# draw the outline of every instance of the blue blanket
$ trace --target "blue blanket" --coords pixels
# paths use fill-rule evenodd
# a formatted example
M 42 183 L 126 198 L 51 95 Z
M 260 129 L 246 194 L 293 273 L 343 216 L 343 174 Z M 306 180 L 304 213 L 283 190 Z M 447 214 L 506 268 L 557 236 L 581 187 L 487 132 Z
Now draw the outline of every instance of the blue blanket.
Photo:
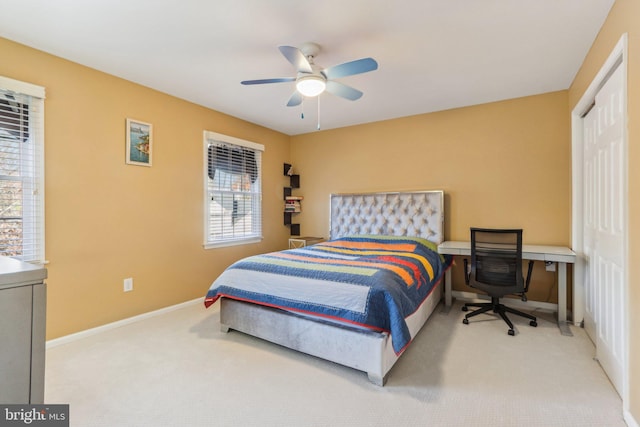
M 249 257 L 235 263 L 225 270 L 211 286 L 205 298 L 205 306 L 210 306 L 221 296 L 337 320 L 391 333 L 393 347 L 396 354 L 401 354 L 413 338 L 404 319 L 413 314 L 441 280 L 447 265 L 447 260 L 437 254 L 435 245 L 425 239 L 408 237 L 373 236 L 368 235 L 342 238 L 302 248 Z

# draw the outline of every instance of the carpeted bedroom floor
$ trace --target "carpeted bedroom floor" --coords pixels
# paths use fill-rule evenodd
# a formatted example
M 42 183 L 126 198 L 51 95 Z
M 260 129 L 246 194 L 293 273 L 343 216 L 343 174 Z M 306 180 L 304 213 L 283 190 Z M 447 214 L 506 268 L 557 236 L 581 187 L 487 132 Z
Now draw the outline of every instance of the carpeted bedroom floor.
M 235 332 L 224 334 L 219 331 L 218 304 L 206 310 L 201 304 L 192 304 L 164 314 L 47 349 L 45 403 L 70 403 L 70 425 L 75 427 L 172 426 L 455 426 L 623 427 L 622 401 L 593 357 L 594 347 L 582 329 L 572 326 L 573 337 L 562 336 L 550 313 L 537 313 L 539 326 L 532 329 L 526 320 L 512 316 L 517 331 L 515 337 L 508 336 L 504 322 L 480 315 L 469 326 L 461 323 L 463 315 L 457 303 L 448 314 L 439 306 L 415 340 L 391 371 L 386 386 L 381 388 L 370 383 L 364 373 L 305 355 Z

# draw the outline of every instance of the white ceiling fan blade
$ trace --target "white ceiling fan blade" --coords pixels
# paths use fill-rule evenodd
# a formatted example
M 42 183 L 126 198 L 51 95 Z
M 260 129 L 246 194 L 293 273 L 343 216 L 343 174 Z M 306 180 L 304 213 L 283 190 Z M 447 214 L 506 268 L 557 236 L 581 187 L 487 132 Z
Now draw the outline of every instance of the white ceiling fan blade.
M 295 91 L 290 98 L 287 104 L 288 107 L 296 106 L 301 104 L 303 100 L 303 95 L 301 94 L 297 91 Z
M 378 63 L 372 58 L 365 58 L 361 59 L 336 65 L 325 69 L 322 72 L 327 79 L 334 79 L 376 70 L 378 67 Z
M 326 81 L 326 91 L 337 96 L 350 100 L 354 101 L 360 98 L 364 93 L 360 91 L 351 87 L 335 81 Z
M 294 77 L 286 77 L 284 78 L 277 78 L 265 79 L 249 80 L 241 81 L 241 84 L 245 85 L 266 84 L 272 83 L 291 82 L 295 81 L 297 79 Z
M 309 62 L 305 56 L 298 48 L 290 46 L 279 46 L 278 48 L 288 61 L 295 67 L 298 72 L 308 73 L 312 73 L 313 71 Z

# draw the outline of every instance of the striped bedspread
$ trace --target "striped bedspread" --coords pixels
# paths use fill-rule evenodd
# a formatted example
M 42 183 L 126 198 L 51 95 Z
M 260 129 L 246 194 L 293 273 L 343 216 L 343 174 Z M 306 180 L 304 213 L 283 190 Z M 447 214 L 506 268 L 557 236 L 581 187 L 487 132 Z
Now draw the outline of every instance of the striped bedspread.
M 394 351 L 399 355 L 412 340 L 404 318 L 415 312 L 442 278 L 445 268 L 444 260 L 437 252 L 434 244 L 422 238 L 381 236 L 353 236 L 320 243 L 312 246 L 248 257 L 233 264 L 220 275 L 211 286 L 205 298 L 205 306 L 209 307 L 221 296 L 313 315 L 358 325 L 379 331 L 391 333 Z

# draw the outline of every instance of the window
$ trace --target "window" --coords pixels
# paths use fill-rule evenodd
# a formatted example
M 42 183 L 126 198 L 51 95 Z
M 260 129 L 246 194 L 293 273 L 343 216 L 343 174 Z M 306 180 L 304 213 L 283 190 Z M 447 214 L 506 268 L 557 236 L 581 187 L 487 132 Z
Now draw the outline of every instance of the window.
M 205 185 L 205 237 L 204 242 L 205 248 L 210 248 L 238 244 L 258 242 L 262 239 L 262 229 L 261 158 L 264 146 L 259 144 L 211 132 L 204 131 Z
M 0 76 L 0 255 L 13 257 L 21 260 L 40 263 L 44 263 L 44 133 L 44 88 Z

